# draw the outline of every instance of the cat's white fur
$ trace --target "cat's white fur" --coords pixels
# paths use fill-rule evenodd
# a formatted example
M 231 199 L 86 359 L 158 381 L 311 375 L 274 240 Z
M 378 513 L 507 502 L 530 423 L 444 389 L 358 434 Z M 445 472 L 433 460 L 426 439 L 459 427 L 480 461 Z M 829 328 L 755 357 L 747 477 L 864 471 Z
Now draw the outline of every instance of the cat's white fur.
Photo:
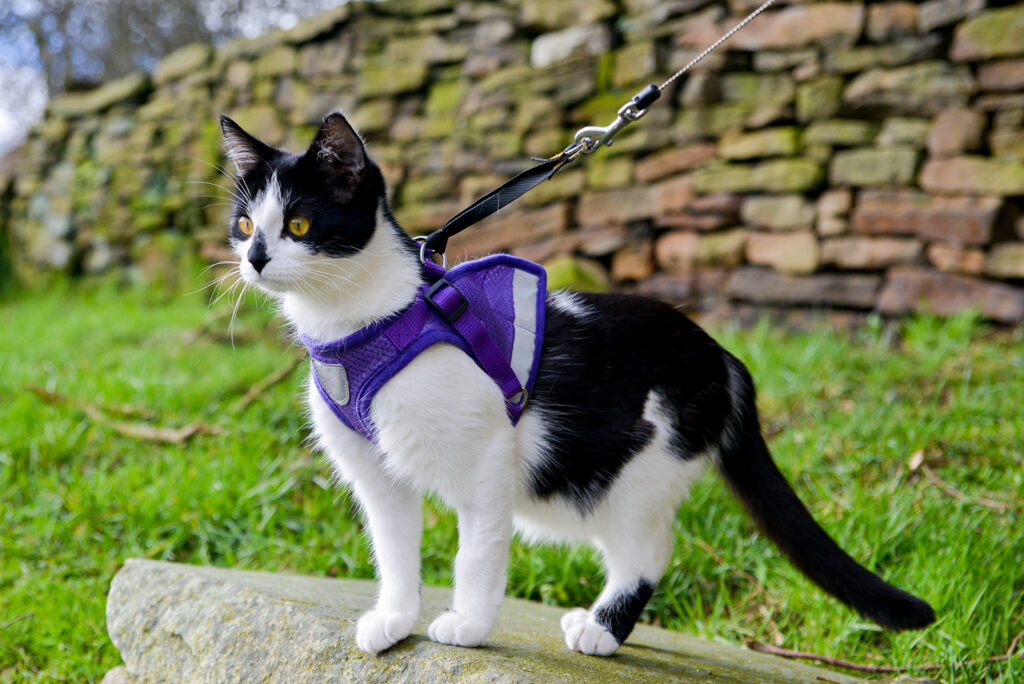
M 588 515 L 557 496 L 542 501 L 529 497 L 527 483 L 531 465 L 544 461 L 553 440 L 571 438 L 573 426 L 554 424 L 536 409 L 527 411 L 515 429 L 509 422 L 499 388 L 464 352 L 448 345 L 437 345 L 422 353 L 378 392 L 370 409 L 380 442 L 374 445 L 336 419 L 310 381 L 308 399 L 315 434 L 340 479 L 351 485 L 368 522 L 380 583 L 378 602 L 356 625 L 358 647 L 374 654 L 408 636 L 419 614 L 421 520 L 422 494 L 433 491 L 458 514 L 459 538 L 452 609 L 441 614 L 428 627 L 431 640 L 470 647 L 481 644 L 494 626 L 506 586 L 506 568 L 514 521 L 526 538 L 590 543 L 600 549 L 606 561 L 606 586 L 598 602 L 634 588 L 640 578 L 660 578 L 672 550 L 672 513 L 707 459 L 684 461 L 670 451 L 671 419 L 659 395 L 649 394 L 643 415 L 656 427 L 652 441 L 628 463 Z M 275 181 L 249 207 L 255 230 L 264 234 L 270 259 L 260 275 L 245 259 L 252 239 L 235 244 L 244 280 L 278 297 L 286 315 L 301 333 L 321 341 L 337 339 L 404 308 L 413 298 L 420 279 L 416 256 L 401 247 L 394 229 L 379 211 L 377 230 L 365 248 L 351 257 L 338 259 L 313 255 L 283 235 L 283 199 Z M 618 649 L 618 641 L 583 608 L 566 613 L 562 626 L 568 647 L 588 654 L 607 655 Z M 591 313 L 569 293 L 553 293 L 550 303 L 572 316 L 587 316 Z

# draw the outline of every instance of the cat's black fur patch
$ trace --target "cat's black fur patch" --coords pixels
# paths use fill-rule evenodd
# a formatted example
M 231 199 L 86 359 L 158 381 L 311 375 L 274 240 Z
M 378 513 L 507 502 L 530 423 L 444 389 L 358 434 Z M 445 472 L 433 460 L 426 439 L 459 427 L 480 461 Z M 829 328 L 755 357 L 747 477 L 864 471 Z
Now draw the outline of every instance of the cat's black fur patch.
M 538 497 L 566 495 L 583 511 L 591 509 L 625 464 L 651 440 L 654 426 L 643 418 L 645 402 L 651 389 L 661 395 L 674 415 L 675 433 L 672 444 L 680 458 L 690 458 L 717 443 L 729 408 L 723 350 L 706 333 L 670 305 L 656 300 L 626 295 L 599 295 L 578 293 L 572 296 L 591 314 L 580 317 L 548 304 L 543 353 L 528 410 L 540 410 L 558 432 L 549 436 L 550 450 L 532 472 L 531 493 Z
M 641 613 L 653 594 L 655 584 L 642 578 L 635 589 L 615 595 L 612 600 L 597 608 L 594 612 L 594 618 L 596 622 L 606 628 L 619 643 L 623 643 L 632 631 Z

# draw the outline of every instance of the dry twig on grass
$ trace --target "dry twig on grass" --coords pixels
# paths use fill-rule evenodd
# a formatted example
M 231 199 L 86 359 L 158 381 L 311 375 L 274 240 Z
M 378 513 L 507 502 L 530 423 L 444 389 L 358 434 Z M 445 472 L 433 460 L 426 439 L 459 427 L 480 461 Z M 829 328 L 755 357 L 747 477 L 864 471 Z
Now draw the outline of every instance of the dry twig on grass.
M 0 625 L 0 632 L 15 624 L 21 621 L 31 619 L 34 617 L 34 613 L 30 611 L 13 618 L 7 621 Z
M 1001 512 L 1005 512 L 1014 508 L 1011 504 L 984 497 L 980 497 L 972 498 L 962 492 L 940 478 L 928 465 L 922 464 L 920 469 L 928 479 L 950 497 L 964 502 L 976 504 L 990 508 Z
M 306 358 L 305 354 L 297 355 L 282 367 L 255 384 L 234 404 L 233 411 L 236 413 L 241 413 L 266 392 L 270 388 L 288 378 L 294 371 Z
M 106 414 L 107 407 L 82 400 L 63 396 L 34 385 L 25 387 L 48 403 L 59 405 L 68 405 L 77 409 L 93 422 L 114 430 L 125 437 L 161 443 L 182 444 L 198 434 L 218 434 L 223 431 L 218 427 L 200 423 L 196 423 L 174 428 L 158 427 L 145 422 L 130 422 L 113 419 Z
M 935 471 L 929 467 L 925 461 L 925 449 L 918 449 L 911 456 L 908 462 L 908 466 L 911 472 L 921 471 L 928 480 L 944 492 L 947 496 L 966 503 L 981 505 L 1002 512 L 1013 510 L 1017 509 L 1015 505 L 983 496 L 972 498 L 952 485 L 941 479 Z
M 749 649 L 760 652 L 788 658 L 809 660 L 846 669 L 863 672 L 883 674 L 893 674 L 911 671 L 927 672 L 944 669 L 947 665 L 939 664 L 926 664 L 918 666 L 907 666 L 903 667 L 882 665 L 863 664 L 813 653 L 793 650 L 775 646 L 754 640 L 746 640 L 746 645 Z M 960 666 L 968 666 L 982 664 L 988 664 L 1005 661 L 1015 657 L 1024 657 L 1024 652 L 1016 653 L 1018 645 L 1024 636 L 1024 629 L 1013 638 L 1005 654 L 963 662 Z

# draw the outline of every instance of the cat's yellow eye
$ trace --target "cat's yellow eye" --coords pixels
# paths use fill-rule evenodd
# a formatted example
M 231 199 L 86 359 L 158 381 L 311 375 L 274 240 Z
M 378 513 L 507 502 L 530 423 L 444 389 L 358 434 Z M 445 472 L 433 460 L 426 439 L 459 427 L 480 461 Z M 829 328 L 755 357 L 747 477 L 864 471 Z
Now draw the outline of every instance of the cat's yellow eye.
M 250 218 L 246 216 L 241 216 L 238 220 L 238 227 L 244 236 L 251 236 L 254 231 L 254 225 Z
M 306 234 L 310 228 L 310 221 L 306 217 L 294 216 L 288 220 L 288 231 L 295 236 L 300 237 Z

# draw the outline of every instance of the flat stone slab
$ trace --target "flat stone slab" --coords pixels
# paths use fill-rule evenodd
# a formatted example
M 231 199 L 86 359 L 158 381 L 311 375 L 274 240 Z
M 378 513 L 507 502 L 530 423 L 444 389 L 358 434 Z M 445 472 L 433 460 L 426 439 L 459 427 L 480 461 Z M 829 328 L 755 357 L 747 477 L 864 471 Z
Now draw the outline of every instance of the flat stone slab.
M 450 602 L 449 588 L 423 587 L 423 613 L 412 636 L 378 657 L 359 651 L 354 640 L 355 620 L 374 603 L 376 583 L 362 580 L 330 579 L 234 570 L 130 559 L 113 579 L 107 605 L 107 627 L 127 667 L 111 672 L 118 682 L 324 682 L 377 681 L 544 682 L 764 682 L 851 683 L 859 680 L 838 673 L 641 624 L 613 658 L 590 657 L 567 650 L 558 622 L 565 609 L 514 599 L 505 600 L 498 626 L 483 648 L 469 649 L 437 644 L 425 638 L 427 624 Z

